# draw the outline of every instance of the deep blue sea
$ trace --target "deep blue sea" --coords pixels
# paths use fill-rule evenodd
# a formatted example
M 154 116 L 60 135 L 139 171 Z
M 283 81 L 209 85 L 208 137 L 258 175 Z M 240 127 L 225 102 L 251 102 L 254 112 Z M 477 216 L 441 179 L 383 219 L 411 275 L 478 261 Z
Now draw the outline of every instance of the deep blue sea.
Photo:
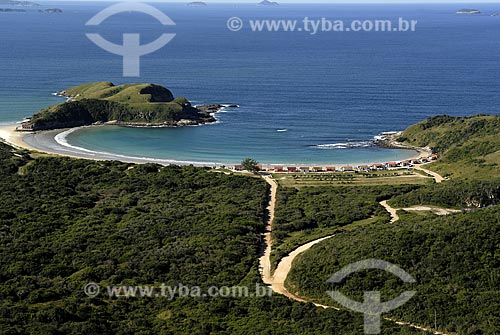
M 465 4 L 353 5 L 314 4 L 300 5 L 283 4 L 278 7 L 261 7 L 251 4 L 210 4 L 206 7 L 189 7 L 184 4 L 152 4 L 174 20 L 177 26 L 165 27 L 147 15 L 135 13 L 118 14 L 97 27 L 84 26 L 87 21 L 111 3 L 58 2 L 44 3 L 44 8 L 55 7 L 63 9 L 63 14 L 41 14 L 29 7 L 27 13 L 0 13 L 0 123 L 18 121 L 42 108 L 61 101 L 50 93 L 89 81 L 111 81 L 117 84 L 128 82 L 150 82 L 166 86 L 177 96 L 183 96 L 195 103 L 237 103 L 241 108 L 228 110 L 217 115 L 219 122 L 211 125 L 170 129 L 137 129 L 110 127 L 84 129 L 68 136 L 69 143 L 89 149 L 134 156 L 210 162 L 237 162 L 248 156 L 267 163 L 321 163 L 372 162 L 406 158 L 412 154 L 406 151 L 387 150 L 369 146 L 369 141 L 380 132 L 399 130 L 435 114 L 468 115 L 483 113 L 500 114 L 500 17 L 489 16 L 500 11 L 500 4 Z M 418 20 L 417 32 L 325 32 L 314 35 L 304 32 L 252 32 L 247 25 L 240 32 L 230 32 L 225 22 L 234 15 L 246 22 L 250 19 L 320 19 L 324 17 L 334 20 L 399 19 Z M 141 33 L 143 44 L 152 41 L 164 32 L 176 33 L 174 40 L 156 53 L 141 57 L 141 78 L 123 78 L 122 59 L 99 48 L 87 39 L 84 33 L 98 33 L 117 44 L 121 42 L 123 33 Z M 469 7 L 481 9 L 486 14 L 474 16 L 454 14 L 456 10 Z

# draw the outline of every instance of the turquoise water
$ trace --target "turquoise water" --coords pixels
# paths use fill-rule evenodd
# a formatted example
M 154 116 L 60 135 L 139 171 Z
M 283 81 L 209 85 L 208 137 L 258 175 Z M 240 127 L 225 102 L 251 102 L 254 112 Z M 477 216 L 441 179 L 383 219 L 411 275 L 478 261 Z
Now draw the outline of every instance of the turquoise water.
M 154 4 L 177 22 L 167 31 L 177 33 L 175 39 L 160 51 L 142 58 L 142 76 L 131 81 L 152 82 L 169 87 L 176 96 L 184 96 L 196 103 L 238 103 L 241 107 L 218 114 L 219 123 L 205 126 L 170 129 L 141 129 L 101 127 L 76 132 L 67 137 L 70 144 L 93 150 L 133 156 L 172 159 L 187 161 L 236 162 L 247 156 L 268 163 L 365 163 L 402 159 L 415 155 L 407 151 L 382 149 L 371 146 L 369 141 L 380 132 L 398 130 L 436 114 L 469 115 L 480 113 L 500 114 L 500 18 L 487 16 L 461 16 L 453 14 L 461 5 L 412 4 L 403 5 L 283 5 L 278 8 L 264 8 L 251 5 L 232 5 L 212 4 L 205 8 L 188 7 L 182 4 Z M 60 100 L 49 95 L 55 91 L 84 82 L 107 80 L 120 84 L 131 80 L 121 76 L 121 57 L 107 54 L 86 39 L 84 32 L 98 32 L 108 39 L 118 43 L 123 32 L 141 32 L 145 42 L 155 40 L 164 28 L 141 14 L 120 14 L 99 27 L 85 27 L 84 23 L 108 4 L 75 3 L 51 5 L 65 9 L 63 15 L 39 15 L 35 12 L 1 14 L 0 31 L 3 46 L 0 50 L 0 123 L 18 120 Z M 254 33 L 247 28 L 237 33 L 226 30 L 226 20 L 234 15 L 244 20 L 257 18 L 294 19 L 327 17 L 333 19 L 417 19 L 419 23 L 415 33 L 321 33 L 314 36 L 303 33 Z M 500 12 L 500 4 L 474 4 L 485 12 Z

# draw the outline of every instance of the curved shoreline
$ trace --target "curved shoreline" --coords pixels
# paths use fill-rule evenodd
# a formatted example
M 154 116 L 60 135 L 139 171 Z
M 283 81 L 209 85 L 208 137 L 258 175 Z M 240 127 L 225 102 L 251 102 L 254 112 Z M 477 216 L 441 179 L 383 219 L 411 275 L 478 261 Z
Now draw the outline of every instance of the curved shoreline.
M 211 162 L 180 160 L 164 158 L 145 157 L 133 156 L 89 149 L 70 144 L 66 139 L 68 135 L 81 129 L 92 127 L 103 127 L 107 125 L 99 125 L 87 126 L 65 129 L 50 130 L 34 132 L 22 132 L 16 131 L 16 124 L 11 124 L 13 125 L 0 127 L 0 138 L 14 146 L 19 148 L 51 154 L 75 158 L 97 160 L 111 160 L 120 161 L 128 163 L 155 163 L 163 165 L 190 165 L 204 167 L 218 168 L 237 165 L 237 162 Z M 326 163 L 263 163 L 264 166 L 278 166 L 282 165 L 299 166 L 324 166 Z M 399 149 L 417 152 L 421 156 L 425 150 L 414 148 L 401 148 Z M 331 163 L 334 165 L 352 165 L 354 166 L 366 164 L 362 163 L 349 162 L 351 163 Z

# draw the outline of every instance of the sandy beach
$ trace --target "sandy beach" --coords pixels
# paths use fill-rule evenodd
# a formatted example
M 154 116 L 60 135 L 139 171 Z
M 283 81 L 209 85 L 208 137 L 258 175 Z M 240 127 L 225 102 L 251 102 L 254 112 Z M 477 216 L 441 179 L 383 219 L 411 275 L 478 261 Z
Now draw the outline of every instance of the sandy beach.
M 17 132 L 15 128 L 19 125 L 14 124 L 12 125 L 4 126 L 0 127 L 0 138 L 5 142 L 17 148 L 22 149 L 32 150 L 33 152 L 39 150 L 27 144 L 23 139 L 27 133 L 21 132 Z
M 232 166 L 233 164 L 228 164 L 209 162 L 199 162 L 183 161 L 145 157 L 135 157 L 89 150 L 61 143 L 61 139 L 57 139 L 58 135 L 64 137 L 65 133 L 76 130 L 78 128 L 66 129 L 61 129 L 45 131 L 29 132 L 20 132 L 16 131 L 17 124 L 0 127 L 0 138 L 5 142 L 17 148 L 26 149 L 31 151 L 68 157 L 75 158 L 97 160 L 111 160 L 132 163 L 155 163 L 163 165 L 191 165 L 203 167 L 215 167 Z M 396 142 L 392 136 L 385 140 L 389 140 L 391 147 L 405 149 L 414 151 L 418 153 L 418 157 L 425 157 L 430 154 L 428 148 L 422 148 L 412 147 Z M 266 167 L 276 166 L 281 164 L 265 164 Z M 358 166 L 363 164 L 350 163 L 353 166 Z
M 38 152 L 74 158 L 97 160 L 111 160 L 124 162 L 141 164 L 148 163 L 155 163 L 163 165 L 169 165 L 173 164 L 180 165 L 191 165 L 203 167 L 220 167 L 224 164 L 208 162 L 191 162 L 163 159 L 159 159 L 148 157 L 134 157 L 103 152 L 98 152 L 72 146 L 69 147 L 62 145 L 56 141 L 56 137 L 70 129 L 61 129 L 45 131 L 31 132 L 20 132 L 16 131 L 17 124 L 0 127 L 0 138 L 5 142 L 17 148 Z

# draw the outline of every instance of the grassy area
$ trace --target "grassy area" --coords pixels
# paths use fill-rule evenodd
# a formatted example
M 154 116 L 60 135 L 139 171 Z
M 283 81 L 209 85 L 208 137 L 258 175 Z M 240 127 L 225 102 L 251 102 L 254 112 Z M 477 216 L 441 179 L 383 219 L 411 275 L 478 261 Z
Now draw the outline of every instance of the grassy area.
M 416 170 L 400 169 L 402 170 L 378 171 L 369 172 L 349 173 L 338 172 L 328 173 L 299 173 L 295 174 L 281 173 L 272 174 L 281 187 L 293 187 L 322 186 L 364 186 L 387 185 L 397 185 L 410 184 L 423 185 L 431 183 L 433 179 L 425 176 L 423 172 Z
M 167 89 L 161 86 L 152 84 L 127 84 L 115 86 L 112 82 L 96 82 L 94 83 L 89 83 L 70 88 L 66 90 L 67 95 L 74 97 L 75 100 L 88 99 L 106 100 L 115 102 L 124 103 L 137 104 L 157 102 L 171 102 L 174 98 L 171 92 Z
M 398 140 L 406 144 L 423 147 L 427 146 L 442 154 L 441 160 L 427 166 L 446 177 L 480 180 L 500 179 L 500 137 L 498 131 L 500 127 L 500 116 L 493 116 L 480 115 L 471 117 L 461 117 L 439 116 L 431 118 L 408 128 Z

